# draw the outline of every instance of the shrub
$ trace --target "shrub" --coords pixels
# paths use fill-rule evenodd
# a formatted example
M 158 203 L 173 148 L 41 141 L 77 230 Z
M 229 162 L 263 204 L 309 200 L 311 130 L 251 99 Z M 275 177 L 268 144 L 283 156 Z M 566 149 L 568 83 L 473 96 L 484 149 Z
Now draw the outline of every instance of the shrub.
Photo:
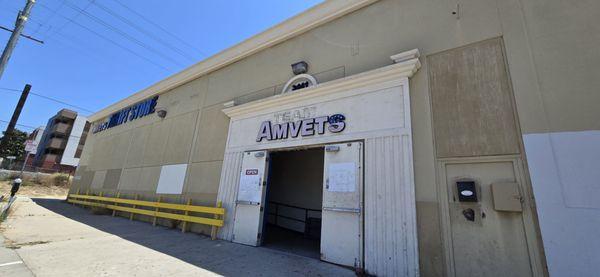
M 33 185 L 56 186 L 67 186 L 70 184 L 71 178 L 69 174 L 60 173 L 56 173 L 51 175 L 47 174 L 38 173 L 36 174 L 24 174 L 21 178 L 23 182 L 22 185 L 25 186 Z M 11 182 L 15 179 L 19 177 L 19 173 L 10 173 L 0 178 L 0 181 L 6 181 Z
M 68 174 L 61 173 L 51 174 L 51 178 L 53 185 L 58 186 L 68 186 L 70 183 L 71 176 Z

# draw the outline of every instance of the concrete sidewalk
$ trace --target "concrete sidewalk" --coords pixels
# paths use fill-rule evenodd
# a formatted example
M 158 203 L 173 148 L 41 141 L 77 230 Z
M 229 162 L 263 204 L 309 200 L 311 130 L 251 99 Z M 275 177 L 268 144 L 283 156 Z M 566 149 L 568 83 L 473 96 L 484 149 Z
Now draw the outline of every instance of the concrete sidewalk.
M 265 248 L 245 246 L 222 241 L 212 241 L 207 237 L 191 233 L 182 234 L 179 230 L 160 227 L 153 227 L 147 223 L 132 221 L 122 218 L 91 214 L 89 210 L 72 206 L 55 199 L 38 199 L 18 198 L 7 221 L 2 224 L 2 232 L 6 240 L 0 252 L 0 265 L 5 260 L 18 261 L 20 257 L 24 263 L 20 265 L 25 275 L 29 269 L 36 276 L 213 276 L 217 275 L 232 276 L 355 276 L 353 271 L 317 260 Z M 0 276 L 13 276 L 13 274 L 5 275 L 0 266 Z
M 30 269 L 26 265 L 22 260 L 15 250 L 6 245 L 4 237 L 0 235 L 0 276 L 25 277 L 34 276 Z

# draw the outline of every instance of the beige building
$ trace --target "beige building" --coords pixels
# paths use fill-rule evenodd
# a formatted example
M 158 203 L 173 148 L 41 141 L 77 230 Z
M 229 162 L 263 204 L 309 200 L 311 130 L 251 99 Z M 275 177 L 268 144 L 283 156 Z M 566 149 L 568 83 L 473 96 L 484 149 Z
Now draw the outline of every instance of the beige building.
M 194 204 L 214 206 L 220 200 L 226 209 L 225 224 L 219 231 L 219 238 L 243 244 L 276 248 L 355 268 L 378 276 L 594 276 L 599 270 L 600 244 L 594 235 L 600 227 L 600 169 L 599 81 L 600 1 L 469 0 L 463 1 L 337 0 L 325 2 L 96 113 L 89 118 L 93 125 L 82 154 L 71 193 L 80 190 L 113 195 L 182 203 L 192 198 Z M 191 230 L 206 234 L 210 229 L 194 224 Z

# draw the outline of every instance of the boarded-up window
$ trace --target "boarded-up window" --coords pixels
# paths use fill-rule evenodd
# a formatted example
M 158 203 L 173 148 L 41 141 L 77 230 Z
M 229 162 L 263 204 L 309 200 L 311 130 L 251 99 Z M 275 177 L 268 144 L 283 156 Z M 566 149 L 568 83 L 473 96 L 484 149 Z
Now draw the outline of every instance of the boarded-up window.
M 183 189 L 184 181 L 187 169 L 187 164 L 177 164 L 173 165 L 168 165 L 162 166 L 161 170 L 158 184 L 156 192 L 158 194 L 181 194 Z
M 485 41 L 464 47 L 447 51 L 429 56 L 427 60 L 429 69 L 431 98 L 436 149 L 438 158 L 515 154 L 519 153 L 518 134 L 513 107 L 513 98 L 506 69 L 501 38 Z
M 103 189 L 116 189 L 119 183 L 122 169 L 112 169 L 107 171 L 105 178 L 104 183 Z

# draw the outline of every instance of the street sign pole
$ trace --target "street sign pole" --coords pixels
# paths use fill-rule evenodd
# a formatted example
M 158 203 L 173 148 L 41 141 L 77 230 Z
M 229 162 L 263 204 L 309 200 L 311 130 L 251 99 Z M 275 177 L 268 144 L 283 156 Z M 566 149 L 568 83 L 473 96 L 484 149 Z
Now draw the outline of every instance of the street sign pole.
M 20 176 L 21 178 L 23 177 L 23 173 L 28 160 L 29 154 L 30 152 L 28 151 L 26 152 L 25 153 L 25 158 L 20 172 Z

